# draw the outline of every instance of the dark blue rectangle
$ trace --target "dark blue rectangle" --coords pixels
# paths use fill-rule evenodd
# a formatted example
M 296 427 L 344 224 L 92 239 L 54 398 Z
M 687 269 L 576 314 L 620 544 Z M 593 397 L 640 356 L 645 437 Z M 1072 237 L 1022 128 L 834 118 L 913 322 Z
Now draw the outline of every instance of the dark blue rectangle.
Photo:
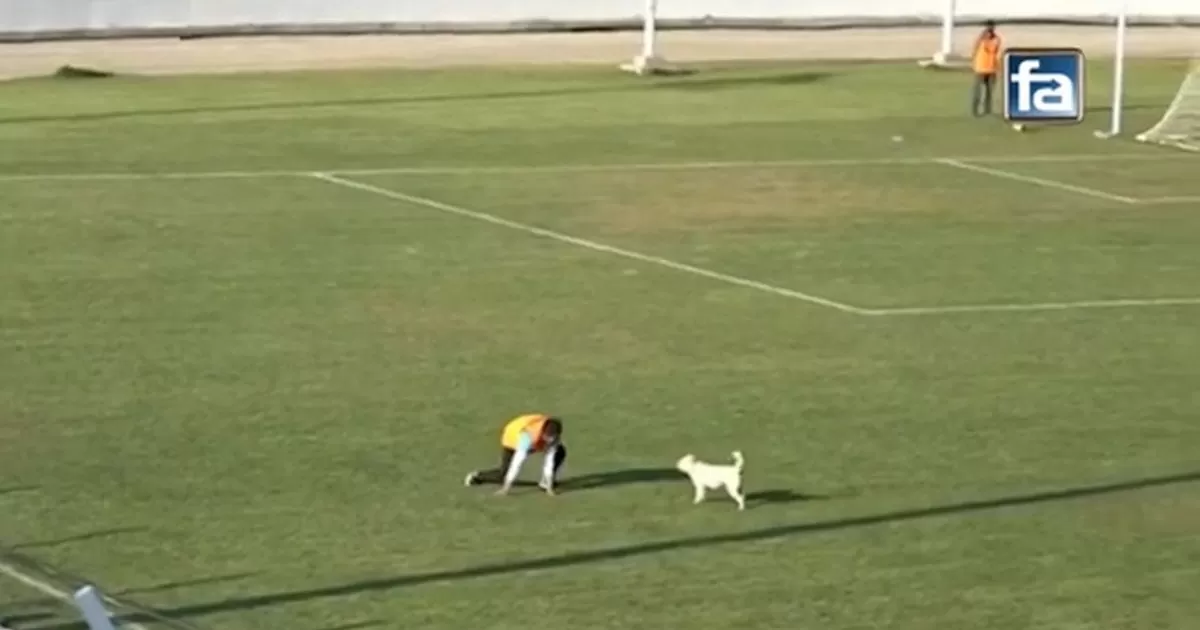
M 1012 49 L 1005 51 L 1003 59 L 1004 113 L 1006 119 L 1015 122 L 1048 122 L 1077 123 L 1083 120 L 1085 111 L 1084 94 L 1084 78 L 1085 60 L 1082 51 L 1075 49 Z

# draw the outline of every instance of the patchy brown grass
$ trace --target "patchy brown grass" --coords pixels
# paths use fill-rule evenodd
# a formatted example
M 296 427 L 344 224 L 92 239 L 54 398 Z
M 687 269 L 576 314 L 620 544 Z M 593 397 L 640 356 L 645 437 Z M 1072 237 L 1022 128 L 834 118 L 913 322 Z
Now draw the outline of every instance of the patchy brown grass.
M 922 213 L 947 206 L 937 198 L 946 196 L 933 187 L 921 185 L 920 170 L 871 167 L 840 168 L 823 166 L 812 168 L 760 168 L 716 171 L 670 171 L 573 174 L 569 182 L 547 184 L 554 189 L 547 198 L 571 199 L 564 211 L 589 233 L 626 233 L 649 234 L 678 231 L 755 229 L 856 216 L 901 213 Z

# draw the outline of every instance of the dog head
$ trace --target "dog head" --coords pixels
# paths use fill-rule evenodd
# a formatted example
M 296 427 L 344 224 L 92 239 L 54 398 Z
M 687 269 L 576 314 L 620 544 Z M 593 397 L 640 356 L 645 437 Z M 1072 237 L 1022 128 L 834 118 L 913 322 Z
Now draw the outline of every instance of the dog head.
M 695 467 L 695 456 L 691 454 L 686 454 L 677 461 L 676 468 L 680 471 L 686 473 L 690 472 Z

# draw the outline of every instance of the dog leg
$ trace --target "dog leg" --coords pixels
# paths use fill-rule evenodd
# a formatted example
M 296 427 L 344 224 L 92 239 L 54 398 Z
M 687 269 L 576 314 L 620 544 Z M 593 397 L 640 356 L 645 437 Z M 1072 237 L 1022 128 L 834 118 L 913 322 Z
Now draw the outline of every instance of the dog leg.
M 734 499 L 738 505 L 739 512 L 745 510 L 745 499 L 744 495 L 740 490 L 740 486 L 726 486 L 726 490 L 730 497 Z
M 704 501 L 706 493 L 704 487 L 700 485 L 696 485 L 695 490 L 693 503 L 698 504 Z

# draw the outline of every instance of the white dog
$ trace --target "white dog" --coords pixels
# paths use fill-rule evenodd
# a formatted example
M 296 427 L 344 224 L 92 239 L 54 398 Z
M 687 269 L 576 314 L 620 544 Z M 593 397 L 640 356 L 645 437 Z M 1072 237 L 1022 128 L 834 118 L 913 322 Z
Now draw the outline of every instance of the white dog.
M 737 502 L 739 510 L 745 510 L 745 496 L 742 490 L 742 474 L 744 466 L 744 459 L 741 451 L 733 451 L 734 465 L 716 465 L 698 461 L 694 455 L 688 454 L 678 460 L 676 468 L 688 476 L 695 489 L 694 504 L 698 504 L 704 501 L 707 490 L 724 488 L 728 495 Z

